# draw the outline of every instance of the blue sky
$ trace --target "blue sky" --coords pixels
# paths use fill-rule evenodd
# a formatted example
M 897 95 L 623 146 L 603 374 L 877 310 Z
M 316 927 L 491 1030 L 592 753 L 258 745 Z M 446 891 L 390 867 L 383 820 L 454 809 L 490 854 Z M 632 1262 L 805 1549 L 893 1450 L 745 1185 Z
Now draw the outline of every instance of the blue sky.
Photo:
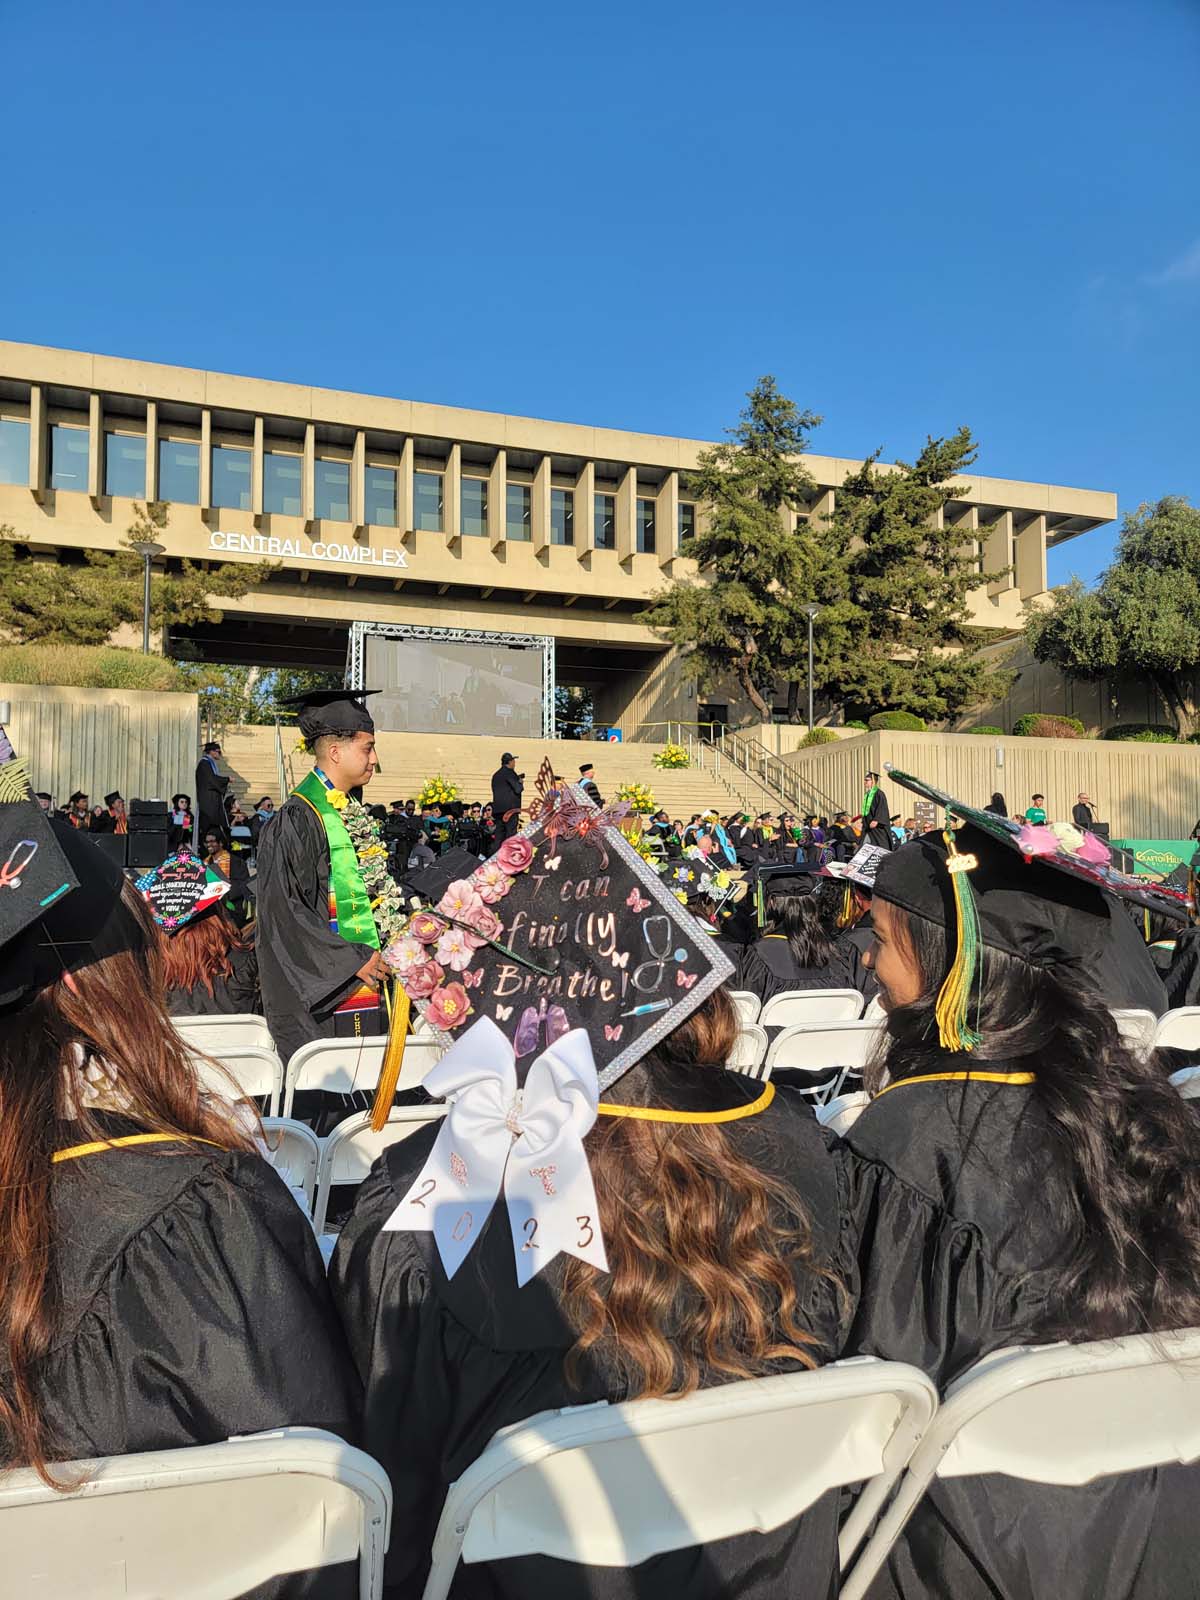
M 14 140 L 5 172 L 0 331 L 6 337 L 406 397 L 698 437 L 718 436 L 760 372 L 826 418 L 813 447 L 827 454 L 911 456 L 925 436 L 969 422 L 982 442 L 978 471 L 1118 491 L 1122 510 L 1169 491 L 1200 498 L 1200 0 L 1012 0 L 759 4 L 462 4 L 156 4 L 20 6 L 0 3 L 0 51 L 32 70 L 7 73 L 6 123 Z M 1108 529 L 1052 555 L 1051 580 L 1098 573 L 1113 543 Z

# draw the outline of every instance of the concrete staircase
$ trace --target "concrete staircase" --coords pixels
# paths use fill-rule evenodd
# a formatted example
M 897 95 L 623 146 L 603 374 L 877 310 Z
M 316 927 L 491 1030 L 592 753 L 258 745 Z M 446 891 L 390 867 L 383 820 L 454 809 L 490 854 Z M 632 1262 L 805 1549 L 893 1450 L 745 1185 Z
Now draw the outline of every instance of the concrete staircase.
M 697 750 L 695 764 L 687 769 L 661 772 L 651 759 L 662 746 L 647 744 L 514 739 L 505 744 L 495 738 L 460 735 L 382 733 L 376 738 L 381 767 L 367 793 L 368 801 L 386 804 L 416 796 L 425 779 L 439 774 L 459 784 L 464 800 L 490 801 L 490 781 L 504 749 L 511 750 L 526 778 L 526 795 L 532 799 L 534 780 L 544 758 L 549 755 L 556 773 L 569 780 L 577 779 L 580 764 L 591 760 L 602 796 L 610 800 L 621 782 L 645 783 L 672 817 L 687 822 L 694 814 L 715 808 L 722 816 L 738 808 L 756 811 L 778 808 L 763 788 L 709 751 Z M 252 804 L 266 794 L 278 803 L 281 797 L 274 728 L 243 727 L 228 730 L 222 739 L 226 768 L 232 775 L 231 793 Z M 296 782 L 310 767 L 310 758 L 294 751 L 298 734 L 290 727 L 282 735 L 288 784 Z

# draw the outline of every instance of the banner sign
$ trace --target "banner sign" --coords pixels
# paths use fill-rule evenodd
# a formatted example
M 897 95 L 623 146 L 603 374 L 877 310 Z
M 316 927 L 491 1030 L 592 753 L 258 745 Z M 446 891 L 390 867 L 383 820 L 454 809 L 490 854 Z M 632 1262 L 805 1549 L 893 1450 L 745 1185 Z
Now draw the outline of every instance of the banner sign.
M 1133 859 L 1133 874 L 1163 881 L 1180 868 L 1187 869 L 1192 866 L 1198 847 L 1195 840 L 1109 840 L 1112 847 L 1129 852 Z

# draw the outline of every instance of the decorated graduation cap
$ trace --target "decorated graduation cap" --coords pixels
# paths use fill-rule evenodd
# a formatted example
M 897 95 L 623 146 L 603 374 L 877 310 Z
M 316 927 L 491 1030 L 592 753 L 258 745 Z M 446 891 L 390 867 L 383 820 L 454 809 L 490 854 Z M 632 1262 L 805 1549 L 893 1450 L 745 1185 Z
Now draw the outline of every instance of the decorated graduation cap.
M 663 861 L 659 866 L 660 875 L 680 903 L 684 905 L 702 899 L 709 899 L 719 908 L 736 893 L 737 883 L 727 866 L 719 865 L 699 852 L 680 859 Z
M 136 886 L 147 902 L 155 923 L 170 935 L 177 932 L 220 903 L 231 887 L 229 882 L 216 870 L 189 853 L 180 852 L 169 856 L 158 866 L 151 869 L 136 880 Z
M 555 785 L 548 761 L 538 776 L 530 823 L 469 875 L 448 885 L 435 907 L 413 914 L 405 934 L 384 951 L 404 1000 L 395 1013 L 388 1057 L 409 1001 L 450 1047 L 422 1084 L 428 1093 L 451 1101 L 430 1157 L 385 1228 L 432 1231 L 447 1277 L 457 1272 L 502 1192 L 506 1202 L 518 1282 L 523 1285 L 562 1251 L 604 1269 L 607 1265 L 583 1139 L 601 1112 L 600 1095 L 677 1027 L 732 974 L 731 964 L 651 864 L 641 858 L 619 831 L 628 805 L 596 808 L 577 786 Z M 386 1059 L 380 1087 L 385 1115 L 395 1081 Z
M 374 723 L 364 703 L 368 697 L 380 691 L 370 689 L 344 689 L 316 690 L 286 698 L 282 703 L 296 710 L 298 728 L 307 745 L 322 736 L 339 733 L 375 732 Z
M 874 896 L 945 928 L 954 939 L 954 959 L 935 1006 L 941 1044 L 950 1051 L 972 1050 L 980 1040 L 970 1012 L 979 1002 L 978 974 L 985 948 L 995 949 L 1046 970 L 1079 968 L 1103 952 L 1112 935 L 1108 893 L 1186 921 L 1186 900 L 1115 870 L 1104 842 L 1077 829 L 1033 827 L 973 808 L 905 773 L 889 767 L 890 778 L 945 809 L 951 824 L 942 836 L 926 835 L 886 855 L 875 876 Z

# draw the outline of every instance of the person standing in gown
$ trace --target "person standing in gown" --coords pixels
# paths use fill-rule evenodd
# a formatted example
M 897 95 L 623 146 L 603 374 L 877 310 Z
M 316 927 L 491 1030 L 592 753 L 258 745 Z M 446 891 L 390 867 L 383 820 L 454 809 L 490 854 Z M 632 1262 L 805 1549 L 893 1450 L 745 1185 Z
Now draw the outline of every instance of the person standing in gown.
M 521 826 L 521 812 L 523 788 L 523 781 L 515 769 L 515 757 L 506 751 L 501 758 L 501 764 L 492 777 L 492 809 L 495 828 L 495 841 L 497 845 L 515 834 Z
M 603 807 L 603 800 L 594 776 L 594 766 L 591 762 L 581 765 L 579 769 L 580 775 L 579 785 L 592 803 L 598 807 Z
M 363 702 L 371 690 L 334 690 L 295 697 L 299 729 L 317 764 L 298 784 L 260 838 L 257 879 L 257 949 L 264 1010 L 273 1039 L 284 1063 L 301 1045 L 323 1037 L 375 1035 L 385 1031 L 377 984 L 387 973 L 379 953 L 379 935 L 354 848 L 341 817 L 350 791 L 369 782 L 376 766 L 373 722 Z
M 224 799 L 231 780 L 229 775 L 220 773 L 218 764 L 223 754 L 221 745 L 213 740 L 205 744 L 195 770 L 196 812 L 200 837 L 212 829 L 223 831 L 226 825 Z
M 880 849 L 889 850 L 894 849 L 894 839 L 890 824 L 890 809 L 886 795 L 879 785 L 880 774 L 869 770 L 865 776 L 867 786 L 862 804 L 861 817 L 862 830 L 860 842 L 870 844 Z
M 29 825 L 33 804 L 0 803 L 0 859 L 21 842 L 39 845 L 33 869 L 0 906 L 0 1467 L 32 1467 L 53 1481 L 56 1462 L 207 1444 L 290 1425 L 323 1428 L 356 1442 L 362 1393 L 330 1297 L 311 1225 L 275 1171 L 256 1151 L 252 1128 L 230 1102 L 202 1091 L 195 1062 L 165 1013 L 154 925 L 138 892 L 107 857 L 62 822 Z M 255 1586 L 254 1600 L 350 1600 L 360 1592 L 352 1563 L 312 1573 L 295 1572 Z M 38 903 L 57 882 L 49 911 Z
M 884 859 L 874 884 L 875 968 L 887 1017 L 886 1053 L 867 1076 L 874 1097 L 838 1147 L 849 1242 L 861 1279 L 849 1350 L 920 1366 L 941 1389 L 997 1348 L 1200 1326 L 1200 1120 L 1163 1077 L 1121 1039 L 1102 993 L 1087 986 L 1083 968 L 1110 939 L 1111 906 L 1091 884 L 1039 857 L 1027 866 L 1015 847 L 969 822 L 943 840 L 927 835 Z M 1164 1600 L 1196 1593 L 1195 1511 L 1200 1464 L 1167 1466 L 1065 1487 L 996 1476 L 935 1478 L 870 1590 L 871 1600 Z M 951 862 L 975 908 L 979 939 L 963 938 Z

